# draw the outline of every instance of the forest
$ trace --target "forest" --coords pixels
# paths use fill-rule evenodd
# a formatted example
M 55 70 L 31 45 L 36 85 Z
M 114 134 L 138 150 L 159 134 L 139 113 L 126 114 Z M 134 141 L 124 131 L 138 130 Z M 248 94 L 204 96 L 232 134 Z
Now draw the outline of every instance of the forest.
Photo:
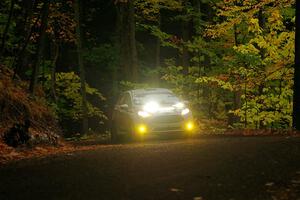
M 179 96 L 188 101 L 199 126 L 204 130 L 216 131 L 231 130 L 285 130 L 300 129 L 300 73 L 299 58 L 295 57 L 299 47 L 299 42 L 294 35 L 299 35 L 299 22 L 296 24 L 296 0 L 112 0 L 0 0 L 0 136 L 5 137 L 4 133 L 12 127 L 27 129 L 40 140 L 44 140 L 41 133 L 55 143 L 57 133 L 67 137 L 89 134 L 109 134 L 111 112 L 119 94 L 129 89 L 161 87 L 170 89 Z

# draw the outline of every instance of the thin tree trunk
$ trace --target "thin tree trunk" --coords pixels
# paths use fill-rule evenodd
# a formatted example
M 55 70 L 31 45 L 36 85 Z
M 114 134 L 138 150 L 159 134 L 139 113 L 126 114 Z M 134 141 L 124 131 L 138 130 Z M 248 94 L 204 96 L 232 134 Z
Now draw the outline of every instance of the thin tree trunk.
M 160 38 L 157 37 L 156 40 L 156 44 L 155 59 L 155 66 L 157 70 L 160 66 L 161 62 L 160 58 L 161 48 L 161 43 Z M 158 20 L 158 27 L 160 30 L 161 26 L 161 16 L 159 13 Z
M 14 59 L 13 63 L 14 67 L 14 78 L 15 78 L 17 74 L 22 77 L 24 74 L 25 69 L 23 67 L 27 65 L 24 63 L 24 59 L 25 61 L 27 56 L 26 53 L 26 49 L 30 41 L 30 39 L 35 28 L 39 22 L 40 20 L 41 15 L 38 15 L 33 25 L 31 25 L 31 21 L 33 13 L 33 9 L 35 4 L 35 0 L 24 0 L 21 5 L 23 9 L 23 13 L 22 14 L 24 19 L 17 23 L 17 33 L 23 36 L 21 40 L 19 41 L 20 47 L 18 50 L 17 54 Z
M 81 35 L 80 20 L 79 0 L 75 0 L 74 5 L 75 12 L 76 28 L 76 39 L 77 45 L 78 61 L 80 76 L 81 84 L 82 104 L 82 134 L 87 134 L 88 132 L 88 112 L 86 94 L 86 88 L 85 71 L 83 62 L 82 51 Z
M 187 48 L 185 44 L 183 44 L 182 55 L 182 59 L 183 73 L 187 75 L 188 73 L 190 63 L 189 62 L 189 53 Z M 189 22 L 185 20 L 183 20 L 182 25 L 183 42 L 187 42 L 189 39 Z
M 20 72 L 23 67 L 23 61 L 25 56 L 25 52 L 28 45 L 30 41 L 31 35 L 32 37 L 34 27 L 36 27 L 40 19 L 39 17 L 38 17 L 28 33 L 24 42 L 24 44 L 19 51 L 19 52 L 14 59 L 14 63 L 16 62 L 15 68 L 14 71 L 14 79 L 18 73 L 19 76 L 20 74 Z
M 245 117 L 244 122 L 244 127 L 246 130 L 248 122 L 247 115 L 248 106 L 247 93 L 247 75 L 245 75 L 244 91 L 245 101 L 245 108 L 244 113 Z
M 157 70 L 160 66 L 161 64 L 160 56 L 161 52 L 161 42 L 159 38 L 156 38 L 156 46 L 155 50 L 156 48 L 155 55 L 155 66 Z
M 48 21 L 49 5 L 50 5 L 49 0 L 45 0 L 43 5 L 42 12 L 41 26 L 40 30 L 40 34 L 37 47 L 37 51 L 35 61 L 33 65 L 33 70 L 31 78 L 30 85 L 29 89 L 31 93 L 32 94 L 34 95 L 39 73 L 40 64 L 43 54 L 44 45 L 46 33 L 46 30 Z
M 52 64 L 51 77 L 51 93 L 53 94 L 51 94 L 54 101 L 55 102 L 57 102 L 56 89 L 55 87 L 56 83 L 56 66 L 59 54 L 59 45 L 55 42 L 54 41 L 54 46 L 53 53 L 54 51 L 54 56 Z
M 294 87 L 293 106 L 293 128 L 297 130 L 298 131 L 300 131 L 300 54 L 300 8 L 300 0 L 296 0 L 296 27 L 295 46 L 295 62 L 294 69 L 295 67 L 294 78 Z
M 239 45 L 238 36 L 237 30 L 237 26 L 235 23 L 233 27 L 234 29 L 234 40 L 235 46 L 238 46 Z
M 200 0 L 194 0 L 193 2 L 195 9 L 196 10 L 198 15 L 197 17 L 193 17 L 193 25 L 194 31 L 197 35 L 198 34 L 201 26 L 201 20 L 200 16 L 201 12 L 201 5 Z M 197 55 L 195 55 L 198 59 L 198 77 L 199 79 L 202 75 L 202 68 L 200 60 L 201 60 L 201 52 L 200 54 L 201 47 L 199 46 L 197 51 Z M 199 83 L 197 86 L 197 103 L 199 107 L 200 105 L 200 94 L 201 88 L 203 92 L 203 85 L 202 87 Z
M 197 15 L 193 17 L 193 25 L 194 29 L 193 30 L 193 34 L 202 34 L 200 33 L 201 29 L 201 0 L 194 0 L 193 3 L 194 8 L 197 12 Z
M 123 80 L 125 80 L 130 81 L 132 73 L 131 72 L 131 65 L 129 47 L 129 35 L 128 16 L 128 3 L 127 1 L 125 2 L 118 2 L 117 6 L 119 11 L 118 14 L 120 24 L 119 33 L 118 31 L 119 36 L 120 48 L 120 67 L 122 71 L 123 75 Z
M 201 71 L 202 72 L 200 60 L 201 56 L 200 55 L 200 49 L 197 50 L 198 64 L 198 77 L 199 79 L 202 75 Z M 203 86 L 202 88 L 200 84 L 198 84 L 197 87 L 197 104 L 200 105 L 200 91 L 201 87 L 203 92 Z
M 235 92 L 234 90 L 233 103 L 234 101 L 233 109 L 236 110 L 240 108 L 241 108 L 241 92 L 238 88 Z M 236 123 L 240 121 L 240 118 L 237 116 L 233 114 L 231 114 L 229 115 L 228 124 L 230 125 L 234 125 L 234 123 Z M 234 38 L 235 46 L 238 46 L 239 45 L 237 29 L 236 23 L 233 28 L 234 28 Z
M 116 11 L 117 15 L 116 20 L 116 27 L 115 31 L 116 37 L 114 43 L 115 46 L 118 50 L 119 55 L 121 55 L 121 51 L 120 47 L 121 39 L 122 35 L 121 37 L 121 19 L 120 10 L 118 6 L 115 6 Z M 116 99 L 118 94 L 118 78 L 119 80 L 118 74 L 118 70 L 121 64 L 121 62 L 120 64 L 121 59 L 119 59 L 117 64 L 113 66 L 112 75 L 112 87 L 113 99 Z M 114 101 L 113 103 L 115 103 Z
M 156 73 L 154 77 L 153 78 L 154 80 L 153 81 L 155 86 L 156 84 L 157 88 L 160 84 L 160 78 L 159 69 L 161 65 L 161 41 L 159 37 L 156 37 L 155 52 L 155 67 Z M 159 12 L 158 17 L 158 21 L 157 25 L 160 30 L 161 28 L 161 15 Z
M 11 4 L 8 18 L 4 31 L 2 35 L 2 40 L 0 50 L 0 58 L 2 57 L 5 49 L 5 45 L 6 39 L 9 29 L 10 25 L 11 25 L 11 21 L 13 13 L 15 2 L 15 0 L 11 0 Z
M 265 32 L 264 31 L 266 24 L 266 20 L 264 16 L 264 12 L 263 8 L 261 8 L 258 13 L 258 15 L 259 25 L 263 32 Z M 263 90 L 265 87 L 265 78 L 262 78 L 260 84 L 259 82 L 258 92 L 258 96 L 259 96 L 263 94 Z M 266 55 L 266 50 L 263 48 L 259 48 L 259 52 L 262 62 L 265 59 Z M 262 119 L 261 121 L 260 119 L 259 124 L 259 128 L 264 128 L 265 126 Z M 265 67 L 266 66 L 262 64 L 261 67 L 262 70 L 263 68 L 265 72 L 266 71 Z M 264 74 L 261 75 L 265 76 Z
M 138 66 L 137 51 L 136 47 L 135 28 L 135 15 L 134 4 L 134 0 L 129 0 L 129 14 L 128 18 L 129 22 L 129 32 L 130 52 L 131 66 L 132 76 L 131 80 L 134 82 L 137 82 L 138 80 L 138 70 L 139 72 Z

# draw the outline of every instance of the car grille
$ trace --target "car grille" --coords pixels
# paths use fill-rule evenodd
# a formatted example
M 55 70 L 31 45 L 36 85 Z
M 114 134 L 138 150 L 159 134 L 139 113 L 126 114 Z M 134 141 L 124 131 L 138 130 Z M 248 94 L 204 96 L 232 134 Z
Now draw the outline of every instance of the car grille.
M 183 120 L 182 116 L 178 115 L 166 115 L 162 116 L 159 116 L 155 117 L 150 121 L 153 123 L 175 123 L 183 121 Z
M 179 126 L 175 126 L 177 127 L 156 127 L 152 130 L 155 132 L 164 132 L 177 131 L 181 130 L 181 127 Z

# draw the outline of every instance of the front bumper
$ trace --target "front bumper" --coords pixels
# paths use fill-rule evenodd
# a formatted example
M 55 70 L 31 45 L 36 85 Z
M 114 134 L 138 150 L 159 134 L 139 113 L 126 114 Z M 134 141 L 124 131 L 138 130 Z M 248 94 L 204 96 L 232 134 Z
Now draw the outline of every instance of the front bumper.
M 157 133 L 176 132 L 183 132 L 183 131 L 187 132 L 191 132 L 195 129 L 194 121 L 191 115 L 185 116 L 180 115 L 176 114 L 172 114 L 168 115 L 159 115 L 144 119 L 137 117 L 134 124 L 136 128 L 135 129 L 137 133 L 141 132 L 145 133 L 149 133 L 153 134 Z

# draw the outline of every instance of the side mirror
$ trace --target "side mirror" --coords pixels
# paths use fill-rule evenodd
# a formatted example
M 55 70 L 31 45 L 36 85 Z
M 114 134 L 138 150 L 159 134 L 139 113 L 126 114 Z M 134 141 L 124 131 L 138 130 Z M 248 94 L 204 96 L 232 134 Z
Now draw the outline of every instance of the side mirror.
M 129 109 L 129 106 L 126 104 L 122 104 L 121 106 L 120 104 L 120 109 L 127 110 Z

